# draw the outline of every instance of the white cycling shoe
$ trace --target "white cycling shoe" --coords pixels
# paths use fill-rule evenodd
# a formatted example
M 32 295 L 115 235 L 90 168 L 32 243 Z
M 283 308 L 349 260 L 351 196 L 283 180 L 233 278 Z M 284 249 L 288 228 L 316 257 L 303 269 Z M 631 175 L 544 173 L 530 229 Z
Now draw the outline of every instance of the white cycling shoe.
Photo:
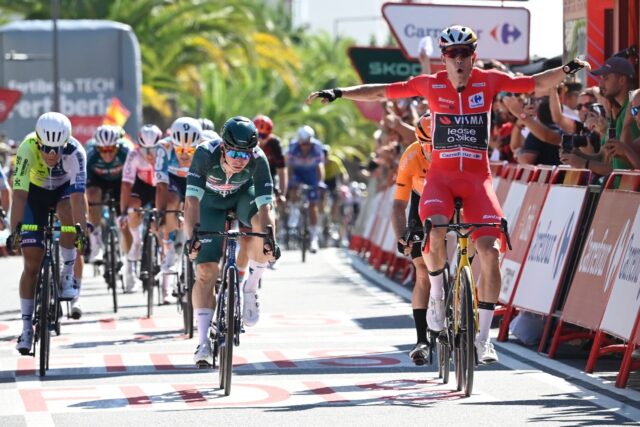
M 73 300 L 71 304 L 71 317 L 76 320 L 79 320 L 82 316 L 83 312 L 80 304 L 77 300 Z
M 79 290 L 78 283 L 76 279 L 74 278 L 73 274 L 68 274 L 64 276 L 62 283 L 62 291 L 60 295 L 60 300 L 65 301 L 72 300 L 77 298 Z
M 444 328 L 445 306 L 444 299 L 437 300 L 432 297 L 429 298 L 427 313 L 427 323 L 429 329 L 435 332 L 441 332 Z
M 204 368 L 212 366 L 213 362 L 213 356 L 212 352 L 211 343 L 207 340 L 206 342 L 198 345 L 194 354 L 194 361 L 195 365 L 199 368 Z
M 260 316 L 260 306 L 258 301 L 258 297 L 257 293 L 251 292 L 243 292 L 243 321 L 246 326 L 250 327 L 254 326 L 258 323 Z
M 482 341 L 476 337 L 475 342 L 475 347 L 479 363 L 487 364 L 494 363 L 498 361 L 498 357 L 493 345 L 489 339 Z
M 32 329 L 25 329 L 18 338 L 16 346 L 16 350 L 22 355 L 29 355 L 33 343 L 34 333 Z

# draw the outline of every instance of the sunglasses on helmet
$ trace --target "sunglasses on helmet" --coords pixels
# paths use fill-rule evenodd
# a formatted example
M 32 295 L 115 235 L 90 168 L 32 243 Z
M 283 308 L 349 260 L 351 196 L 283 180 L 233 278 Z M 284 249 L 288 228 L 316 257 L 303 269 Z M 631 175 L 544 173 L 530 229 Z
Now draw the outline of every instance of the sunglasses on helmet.
M 251 157 L 251 152 L 231 149 L 225 148 L 225 155 L 230 158 L 233 159 L 249 160 Z
M 196 151 L 196 147 L 188 146 L 190 147 L 178 146 L 174 146 L 175 153 L 180 155 L 183 154 L 193 155 Z
M 465 47 L 454 47 L 446 49 L 442 52 L 445 57 L 450 58 L 456 58 L 459 56 L 463 58 L 467 58 L 472 56 L 474 52 L 472 49 Z

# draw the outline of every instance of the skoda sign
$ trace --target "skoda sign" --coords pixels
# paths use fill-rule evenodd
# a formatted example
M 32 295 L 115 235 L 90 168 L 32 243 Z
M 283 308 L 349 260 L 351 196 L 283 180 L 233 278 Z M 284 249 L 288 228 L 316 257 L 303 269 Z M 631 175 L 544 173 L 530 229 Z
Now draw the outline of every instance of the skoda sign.
M 358 47 L 352 47 L 348 49 L 348 54 L 355 69 L 359 75 L 363 83 L 369 84 L 374 83 L 388 83 L 405 80 L 410 77 L 421 74 L 421 66 L 417 61 L 407 60 L 403 55 L 400 49 L 394 48 Z
M 398 42 L 407 58 L 417 58 L 421 39 L 428 36 L 434 45 L 431 50 L 434 57 L 440 56 L 437 44 L 439 33 L 445 28 L 451 25 L 468 25 L 478 34 L 478 56 L 482 59 L 495 59 L 508 62 L 528 62 L 529 54 L 529 38 L 530 18 L 529 11 L 524 8 L 502 7 L 455 6 L 427 4 L 399 3 L 385 3 L 382 8 L 382 12 L 395 38 Z

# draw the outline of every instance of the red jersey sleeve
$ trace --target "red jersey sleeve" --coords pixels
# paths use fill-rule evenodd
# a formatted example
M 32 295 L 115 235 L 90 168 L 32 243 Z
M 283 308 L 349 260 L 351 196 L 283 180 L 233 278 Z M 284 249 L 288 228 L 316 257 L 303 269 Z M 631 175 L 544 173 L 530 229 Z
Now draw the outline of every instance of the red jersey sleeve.
M 535 87 L 535 81 L 533 77 L 529 76 L 522 76 L 514 77 L 502 72 L 495 70 L 488 70 L 487 73 L 495 94 L 502 91 L 518 93 L 529 93 L 534 91 Z
M 427 75 L 419 75 L 408 80 L 408 81 L 392 83 L 386 87 L 386 97 L 390 99 L 401 98 L 407 98 L 417 96 L 419 96 L 427 98 L 430 90 L 430 82 L 433 76 Z

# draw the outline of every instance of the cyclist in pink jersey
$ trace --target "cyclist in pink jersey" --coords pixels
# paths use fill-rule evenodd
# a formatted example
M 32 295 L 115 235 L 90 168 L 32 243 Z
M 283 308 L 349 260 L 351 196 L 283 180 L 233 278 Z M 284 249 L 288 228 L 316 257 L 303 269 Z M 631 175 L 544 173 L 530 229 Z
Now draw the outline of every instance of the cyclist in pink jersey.
M 477 36 L 470 28 L 457 25 L 444 29 L 438 38 L 445 70 L 432 75 L 421 75 L 402 82 L 387 84 L 371 84 L 317 91 L 310 94 L 305 102 L 310 103 L 318 97 L 325 104 L 341 97 L 361 101 L 379 101 L 387 98 L 426 97 L 432 116 L 432 136 L 433 140 L 432 163 L 426 178 L 420 205 L 420 215 L 422 222 L 428 218 L 435 224 L 447 224 L 453 212 L 455 197 L 463 200 L 465 222 L 498 222 L 503 214 L 493 189 L 487 153 L 490 127 L 490 113 L 494 96 L 501 91 L 525 93 L 530 92 L 547 93 L 550 88 L 562 82 L 567 74 L 572 74 L 584 68 L 590 70 L 590 64 L 576 58 L 563 66 L 528 77 L 516 77 L 494 70 L 481 70 L 473 67 L 476 58 Z M 489 338 L 489 330 L 501 284 L 499 261 L 502 240 L 499 229 L 484 228 L 473 234 L 483 279 L 478 289 L 480 322 L 479 334 L 476 338 L 476 349 L 480 363 L 497 362 L 497 356 Z M 430 246 L 423 256 L 430 272 L 431 291 L 427 314 L 428 327 L 436 332 L 442 330 L 444 325 L 444 307 L 443 272 L 446 260 L 444 243 L 445 229 L 436 228 L 431 231 Z

